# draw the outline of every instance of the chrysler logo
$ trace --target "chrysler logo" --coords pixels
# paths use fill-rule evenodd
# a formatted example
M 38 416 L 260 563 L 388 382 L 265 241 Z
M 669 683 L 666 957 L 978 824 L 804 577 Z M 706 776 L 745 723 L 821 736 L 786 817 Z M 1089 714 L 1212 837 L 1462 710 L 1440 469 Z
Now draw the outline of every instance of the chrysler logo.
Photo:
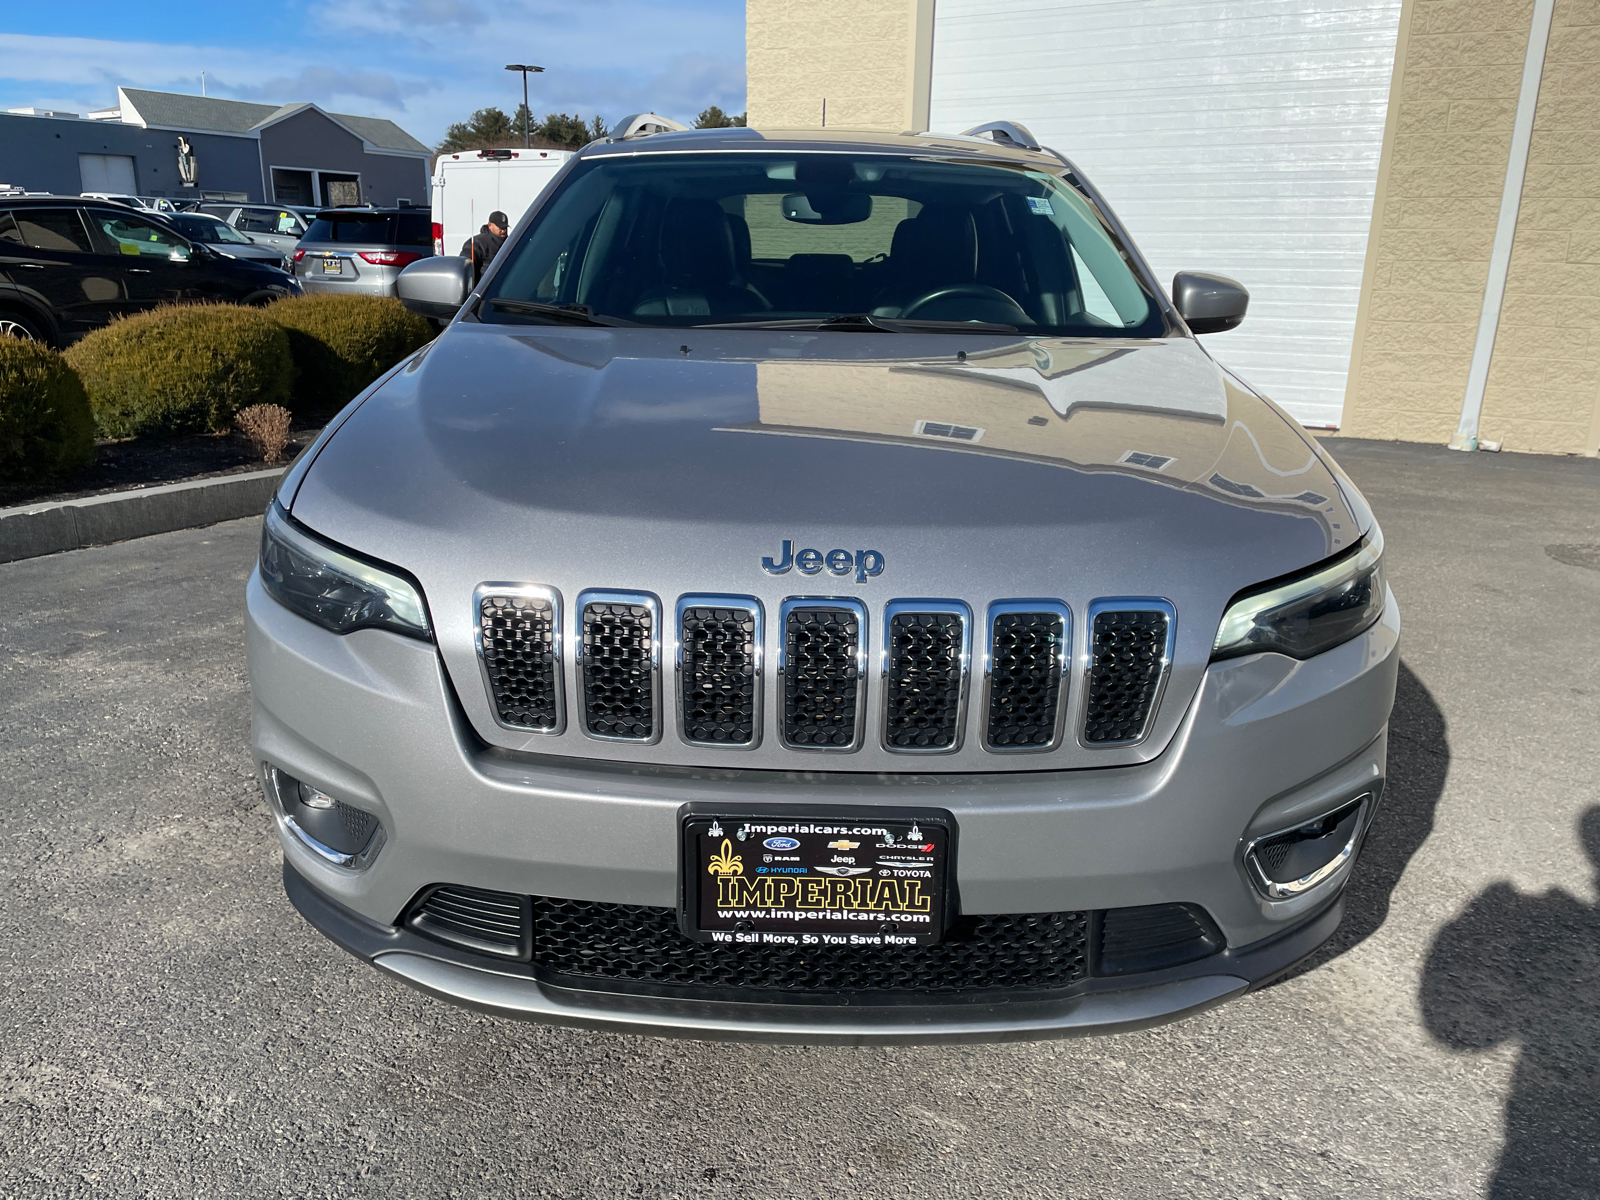
M 796 567 L 802 574 L 810 576 L 818 574 L 825 568 L 834 576 L 847 576 L 854 570 L 856 582 L 863 582 L 882 573 L 885 565 L 885 557 L 880 551 L 835 549 L 824 552 L 809 548 L 794 552 L 792 540 L 784 540 L 778 557 L 762 557 L 761 566 L 768 574 L 783 575 Z

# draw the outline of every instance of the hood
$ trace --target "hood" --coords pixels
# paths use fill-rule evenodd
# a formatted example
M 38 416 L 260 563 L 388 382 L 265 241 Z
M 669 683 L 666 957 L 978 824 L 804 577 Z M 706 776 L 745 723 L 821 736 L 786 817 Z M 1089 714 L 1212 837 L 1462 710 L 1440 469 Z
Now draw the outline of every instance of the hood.
M 292 496 L 292 515 L 326 537 L 409 570 L 422 582 L 451 674 L 480 733 L 494 743 L 545 752 L 596 755 L 580 735 L 526 739 L 496 727 L 483 700 L 471 644 L 472 590 L 484 581 L 544 583 L 572 602 L 583 589 L 643 590 L 659 596 L 667 613 L 682 593 L 755 595 L 772 615 L 786 596 L 855 596 L 876 613 L 891 598 L 964 600 L 979 619 L 993 600 L 1048 597 L 1067 601 L 1079 622 L 1096 597 L 1159 597 L 1178 610 L 1173 672 L 1151 737 L 1139 746 L 1096 754 L 1093 765 L 1152 758 L 1171 735 L 1202 673 L 1223 607 L 1238 589 L 1306 567 L 1353 544 L 1363 533 L 1335 478 L 1306 436 L 1282 412 L 1236 383 L 1192 339 L 1084 341 L 896 334 L 514 327 L 458 323 L 359 406 L 322 448 Z M 806 550 L 875 551 L 884 566 L 875 576 L 771 574 L 761 564 Z M 706 756 L 666 740 L 659 747 L 605 746 L 606 757 L 705 763 Z M 863 752 L 831 769 L 874 769 Z M 951 769 L 1001 769 L 985 759 Z

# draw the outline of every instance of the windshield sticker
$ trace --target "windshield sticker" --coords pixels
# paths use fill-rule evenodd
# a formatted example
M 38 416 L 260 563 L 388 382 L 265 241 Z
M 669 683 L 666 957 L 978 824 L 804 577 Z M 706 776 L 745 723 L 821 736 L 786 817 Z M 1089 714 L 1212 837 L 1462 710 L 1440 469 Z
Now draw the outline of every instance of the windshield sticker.
M 1037 215 L 1053 216 L 1053 209 L 1049 198 L 1033 197 L 1028 197 L 1027 201 L 1031 212 Z

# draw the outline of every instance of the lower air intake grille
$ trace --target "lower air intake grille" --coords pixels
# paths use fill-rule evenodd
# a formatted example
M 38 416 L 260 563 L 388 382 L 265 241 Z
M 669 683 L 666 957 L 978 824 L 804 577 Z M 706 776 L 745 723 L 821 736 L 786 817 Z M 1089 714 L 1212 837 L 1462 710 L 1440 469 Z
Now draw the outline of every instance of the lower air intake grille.
M 697 606 L 682 609 L 681 644 L 682 648 L 681 715 L 682 737 L 693 742 L 747 746 L 754 741 L 757 705 L 756 646 L 757 617 L 750 609 Z
M 655 625 L 653 610 L 648 605 L 622 602 L 595 601 L 584 604 L 582 611 L 582 680 L 584 695 L 584 719 L 586 732 L 599 737 L 644 741 L 652 740 L 656 732 Z
M 1088 744 L 1108 744 L 1135 741 L 1142 738 L 1162 681 L 1169 620 L 1168 613 L 1156 610 L 1101 611 L 1094 617 L 1092 633 L 1092 658 L 1088 685 L 1083 738 Z
M 785 741 L 792 746 L 828 749 L 852 749 L 856 743 L 861 679 L 858 659 L 863 624 L 857 612 L 852 609 L 819 607 L 790 610 L 785 621 L 785 660 L 783 728 Z
M 885 683 L 884 743 L 891 750 L 947 750 L 955 746 L 962 701 L 965 632 L 963 616 L 953 612 L 901 612 L 894 612 L 888 623 L 888 656 Z
M 497 717 L 505 726 L 544 731 L 554 730 L 559 723 L 558 696 L 560 665 L 556 660 L 554 605 L 545 598 L 490 594 L 479 599 L 481 652 Z
M 669 989 L 761 990 L 820 993 L 924 993 L 953 994 L 999 990 L 1048 990 L 1066 988 L 1086 976 L 1087 916 L 1076 912 L 964 917 L 955 923 L 937 946 L 889 950 L 845 947 L 795 948 L 697 943 L 682 935 L 673 909 L 597 903 L 535 897 L 533 965 L 537 972 L 580 982 L 601 980 Z
M 1180 903 L 1111 909 L 1102 914 L 1096 974 L 1106 976 L 1144 972 L 1183 964 L 1203 958 L 1224 948 L 1225 939 L 1208 914 L 1197 906 Z
M 991 748 L 1004 750 L 1045 747 L 1054 742 L 1062 696 L 1062 654 L 1066 619 L 1057 612 L 1006 612 L 993 617 L 986 742 Z
M 526 958 L 531 906 L 530 897 L 453 885 L 443 885 L 432 889 L 414 906 L 405 923 L 413 929 L 445 942 L 478 952 L 506 957 Z

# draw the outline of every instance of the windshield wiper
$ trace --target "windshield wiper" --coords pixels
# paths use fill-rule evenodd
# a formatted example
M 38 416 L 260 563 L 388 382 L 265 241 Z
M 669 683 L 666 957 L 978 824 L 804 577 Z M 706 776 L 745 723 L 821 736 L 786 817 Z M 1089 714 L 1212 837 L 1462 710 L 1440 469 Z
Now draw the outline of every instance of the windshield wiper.
M 1018 333 L 1014 325 L 986 322 L 885 318 L 862 313 L 821 318 L 809 318 L 744 321 L 698 325 L 694 328 L 717 329 L 815 330 L 897 333 L 920 331 L 939 332 Z
M 517 314 L 544 318 L 554 321 L 593 326 L 621 326 L 630 323 L 594 314 L 588 305 L 573 303 L 558 304 L 492 296 L 486 302 L 490 307 Z

